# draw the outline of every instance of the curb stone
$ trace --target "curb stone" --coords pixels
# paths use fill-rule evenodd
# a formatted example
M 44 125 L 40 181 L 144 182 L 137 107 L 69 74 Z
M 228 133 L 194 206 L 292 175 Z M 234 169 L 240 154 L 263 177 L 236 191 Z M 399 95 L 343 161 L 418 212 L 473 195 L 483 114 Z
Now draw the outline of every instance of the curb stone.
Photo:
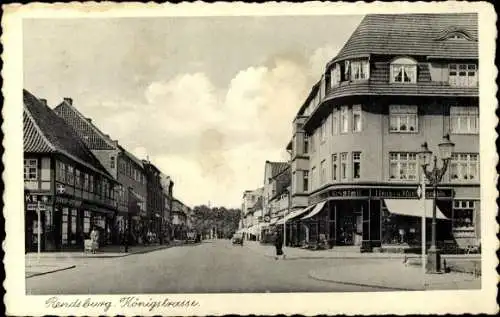
M 70 266 L 69 266 L 52 270 L 43 272 L 35 273 L 29 275 L 24 278 L 26 279 L 38 276 L 49 274 L 57 272 L 71 269 L 76 268 L 76 265 L 72 265 Z
M 333 283 L 340 284 L 357 286 L 374 288 L 378 288 L 396 291 L 410 291 L 421 290 L 417 288 L 411 288 L 393 287 L 383 286 L 385 285 L 368 284 L 352 282 L 340 281 L 331 279 L 323 278 L 316 276 L 313 272 L 309 272 L 307 275 L 309 278 L 320 281 Z

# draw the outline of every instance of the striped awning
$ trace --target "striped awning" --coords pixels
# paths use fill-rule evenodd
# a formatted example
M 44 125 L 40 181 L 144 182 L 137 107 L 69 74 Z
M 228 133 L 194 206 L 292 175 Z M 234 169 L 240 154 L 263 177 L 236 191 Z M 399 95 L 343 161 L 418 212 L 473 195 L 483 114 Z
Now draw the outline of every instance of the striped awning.
M 316 205 L 315 206 L 310 213 L 300 219 L 306 220 L 304 219 L 309 219 L 316 215 L 322 211 L 324 206 L 326 202 L 327 201 L 322 201 L 324 202 L 321 202 Z

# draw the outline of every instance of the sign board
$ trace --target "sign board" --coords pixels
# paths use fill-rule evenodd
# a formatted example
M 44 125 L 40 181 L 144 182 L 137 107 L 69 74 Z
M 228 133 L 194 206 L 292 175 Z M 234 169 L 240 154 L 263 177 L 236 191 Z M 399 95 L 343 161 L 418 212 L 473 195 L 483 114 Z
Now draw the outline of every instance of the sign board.
M 27 203 L 26 206 L 26 210 L 31 211 L 36 211 L 37 203 Z
M 420 199 L 422 198 L 422 194 L 423 194 L 422 190 L 422 186 L 419 184 L 417 187 L 416 194 L 417 192 L 417 198 Z

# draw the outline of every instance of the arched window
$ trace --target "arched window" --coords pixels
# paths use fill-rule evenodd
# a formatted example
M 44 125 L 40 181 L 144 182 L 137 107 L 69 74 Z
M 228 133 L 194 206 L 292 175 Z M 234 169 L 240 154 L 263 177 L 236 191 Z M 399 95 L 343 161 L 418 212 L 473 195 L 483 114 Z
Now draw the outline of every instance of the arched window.
M 391 63 L 390 68 L 390 83 L 417 83 L 417 63 L 414 59 L 406 57 L 395 58 Z

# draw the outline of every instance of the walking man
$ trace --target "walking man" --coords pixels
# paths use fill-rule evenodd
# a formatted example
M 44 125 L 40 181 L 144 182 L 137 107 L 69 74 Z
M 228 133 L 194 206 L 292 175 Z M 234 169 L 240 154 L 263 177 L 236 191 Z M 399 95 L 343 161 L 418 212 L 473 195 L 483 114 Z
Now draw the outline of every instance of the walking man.
M 275 238 L 274 245 L 275 243 L 276 253 L 275 260 L 278 260 L 281 255 L 285 260 L 285 255 L 283 251 L 283 239 L 281 234 L 279 230 L 277 230 L 275 234 Z

